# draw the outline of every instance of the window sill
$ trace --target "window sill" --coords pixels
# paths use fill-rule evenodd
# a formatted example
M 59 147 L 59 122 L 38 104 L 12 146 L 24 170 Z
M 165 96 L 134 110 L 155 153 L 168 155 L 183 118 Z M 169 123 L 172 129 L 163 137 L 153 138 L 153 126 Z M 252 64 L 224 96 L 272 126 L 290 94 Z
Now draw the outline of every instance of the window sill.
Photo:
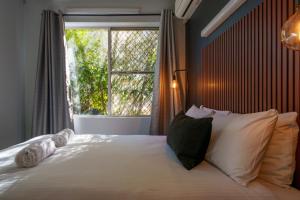
M 80 118 L 107 118 L 105 119 L 113 118 L 111 119 L 120 118 L 148 118 L 152 117 L 150 115 L 140 116 L 118 116 L 102 115 L 98 115 L 82 114 L 75 114 L 74 117 L 75 119 L 75 117 Z
M 151 117 L 149 116 L 140 116 L 136 117 L 130 116 L 131 117 L 121 116 L 117 116 L 95 115 L 74 115 L 74 126 L 76 134 L 94 134 L 117 135 L 145 135 L 149 134 L 150 125 Z

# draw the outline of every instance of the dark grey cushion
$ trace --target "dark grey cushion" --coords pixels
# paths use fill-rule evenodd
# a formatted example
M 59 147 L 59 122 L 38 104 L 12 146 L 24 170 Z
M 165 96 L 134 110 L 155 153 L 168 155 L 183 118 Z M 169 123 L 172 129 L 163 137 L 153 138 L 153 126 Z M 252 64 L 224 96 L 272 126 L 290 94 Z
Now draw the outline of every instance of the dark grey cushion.
M 173 150 L 180 161 L 185 168 L 189 170 L 196 166 L 201 162 L 202 162 L 205 156 L 209 143 L 211 135 L 212 123 L 213 118 L 207 118 L 195 119 L 187 116 L 182 112 L 175 117 L 170 126 L 167 138 L 167 142 Z

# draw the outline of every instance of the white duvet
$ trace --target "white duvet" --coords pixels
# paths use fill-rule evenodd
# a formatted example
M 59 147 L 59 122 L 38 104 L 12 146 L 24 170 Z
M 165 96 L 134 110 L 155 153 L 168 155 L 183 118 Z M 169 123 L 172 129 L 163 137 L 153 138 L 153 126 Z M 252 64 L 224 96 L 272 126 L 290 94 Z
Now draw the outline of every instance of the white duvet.
M 36 167 L 28 169 L 17 169 L 14 163 L 14 157 L 18 150 L 32 141 L 24 143 L 0 151 L 0 199 L 49 200 L 71 200 L 84 199 L 91 200 L 98 199 L 109 200 L 113 199 L 120 200 L 134 199 L 138 200 L 159 199 L 166 200 L 170 199 L 175 200 L 180 199 L 227 200 L 257 199 L 262 200 L 281 199 L 300 200 L 300 191 L 293 189 L 284 189 L 260 180 L 253 181 L 247 188 L 239 185 L 210 164 L 203 162 L 198 166 L 190 171 L 184 169 L 166 144 L 166 138 L 162 136 L 115 136 L 93 135 L 76 135 L 67 146 L 58 149 L 53 156 L 49 157 Z M 40 140 L 40 137 L 33 140 Z

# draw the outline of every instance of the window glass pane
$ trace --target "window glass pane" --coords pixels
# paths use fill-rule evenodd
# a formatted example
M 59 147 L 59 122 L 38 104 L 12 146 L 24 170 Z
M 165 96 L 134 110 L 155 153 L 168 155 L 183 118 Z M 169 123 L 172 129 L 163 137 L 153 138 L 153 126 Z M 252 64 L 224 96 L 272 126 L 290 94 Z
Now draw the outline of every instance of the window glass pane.
M 154 68 L 156 60 L 158 40 L 159 30 L 112 30 L 112 42 L 111 40 L 112 48 L 111 56 L 112 60 L 112 71 L 154 71 Z
M 67 60 L 67 70 L 68 90 L 73 112 L 76 114 L 95 114 L 106 115 L 111 114 L 117 116 L 129 116 L 150 115 L 153 89 L 154 69 L 156 61 L 159 30 L 155 29 L 118 29 L 113 28 L 112 30 L 95 28 L 78 28 L 74 29 L 66 29 L 67 50 L 66 54 Z M 108 43 L 111 32 L 111 38 L 110 49 Z M 107 61 L 111 58 L 111 62 Z
M 112 115 L 125 116 L 151 115 L 151 106 L 152 100 L 153 86 L 154 74 L 112 74 Z
M 69 78 L 69 94 L 71 101 L 74 114 L 107 114 L 108 94 L 108 29 L 66 29 L 67 51 L 67 66 Z

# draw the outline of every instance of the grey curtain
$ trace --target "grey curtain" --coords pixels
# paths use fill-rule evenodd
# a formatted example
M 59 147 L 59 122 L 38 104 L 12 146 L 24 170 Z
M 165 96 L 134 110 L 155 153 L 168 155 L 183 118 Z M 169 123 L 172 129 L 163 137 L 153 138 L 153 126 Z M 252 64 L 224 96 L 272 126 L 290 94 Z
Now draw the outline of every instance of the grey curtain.
M 53 134 L 65 128 L 72 128 L 72 124 L 70 116 L 69 107 L 67 97 L 66 74 L 64 38 L 64 24 L 62 15 L 46 9 L 42 14 L 38 60 L 35 87 L 32 128 L 32 137 L 44 134 Z
M 157 63 L 155 73 L 154 87 L 152 109 L 150 129 L 150 135 L 166 135 L 168 130 L 169 125 L 175 114 L 180 111 L 184 110 L 185 102 L 185 76 L 178 75 L 179 87 L 175 89 L 171 88 L 173 72 L 177 69 L 183 68 L 186 66 L 179 65 L 176 56 L 178 57 L 178 51 L 176 54 L 176 33 L 175 26 L 176 24 L 173 18 L 172 10 L 163 10 L 161 15 L 160 30 L 160 39 L 159 43 Z

